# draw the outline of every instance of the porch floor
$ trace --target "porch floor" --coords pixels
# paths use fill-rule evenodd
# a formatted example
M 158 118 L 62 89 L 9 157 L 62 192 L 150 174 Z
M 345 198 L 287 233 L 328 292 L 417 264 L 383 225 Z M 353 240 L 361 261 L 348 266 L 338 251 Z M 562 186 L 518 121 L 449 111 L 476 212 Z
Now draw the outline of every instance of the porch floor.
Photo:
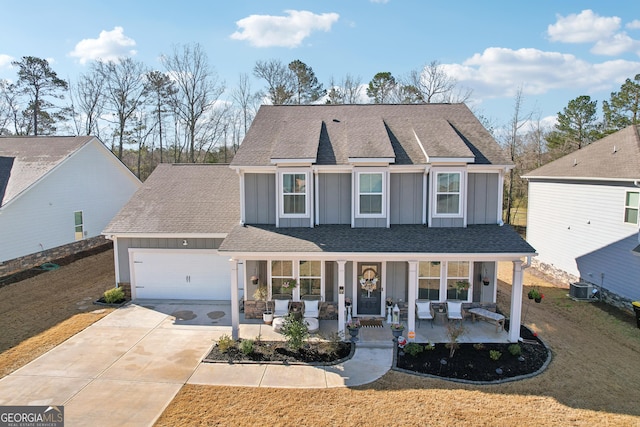
M 139 305 L 174 316 L 173 324 L 187 327 L 196 325 L 209 327 L 220 331 L 221 334 L 231 334 L 231 328 L 230 301 L 198 301 L 137 300 Z M 501 330 L 497 332 L 494 324 L 481 320 L 472 323 L 470 318 L 466 318 L 463 322 L 465 331 L 459 339 L 460 343 L 495 343 L 508 342 L 508 333 Z M 259 319 L 247 319 L 241 311 L 240 318 L 239 337 L 247 339 L 255 339 L 258 335 L 264 340 L 283 340 L 284 336 Z M 383 321 L 383 326 L 375 328 L 365 327 L 361 328 L 358 336 L 360 345 L 374 347 L 392 347 L 392 334 L 387 323 Z M 433 324 L 429 321 L 423 321 L 419 323 L 416 320 L 416 341 L 437 343 L 448 342 L 446 325 Z M 316 339 L 330 339 L 337 331 L 337 320 L 320 320 L 318 332 L 311 336 Z M 407 320 L 403 319 L 403 323 L 406 328 Z M 405 328 L 405 337 L 408 332 Z

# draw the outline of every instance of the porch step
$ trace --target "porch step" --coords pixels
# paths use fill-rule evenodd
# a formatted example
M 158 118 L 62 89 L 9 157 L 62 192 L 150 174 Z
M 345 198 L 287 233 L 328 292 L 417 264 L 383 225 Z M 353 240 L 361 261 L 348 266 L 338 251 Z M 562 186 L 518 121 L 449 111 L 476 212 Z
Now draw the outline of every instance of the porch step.
M 394 347 L 394 343 L 391 339 L 383 341 L 381 340 L 372 341 L 370 340 L 363 341 L 365 340 L 361 340 L 357 341 L 356 346 L 362 348 L 392 348 Z

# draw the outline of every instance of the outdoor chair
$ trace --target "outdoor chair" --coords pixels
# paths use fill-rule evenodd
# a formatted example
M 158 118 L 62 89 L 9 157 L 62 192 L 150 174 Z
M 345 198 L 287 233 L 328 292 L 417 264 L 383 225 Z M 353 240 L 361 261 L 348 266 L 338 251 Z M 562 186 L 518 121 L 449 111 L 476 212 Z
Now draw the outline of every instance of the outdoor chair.
M 462 308 L 462 302 L 453 302 L 447 301 L 447 316 L 449 320 L 460 320 L 461 323 L 463 319 Z
M 273 312 L 274 317 L 284 317 L 288 315 L 289 314 L 289 310 L 290 300 L 286 299 L 286 300 L 282 299 L 281 299 L 274 300 L 275 307 L 274 310 L 274 314 Z
M 419 327 L 422 320 L 431 320 L 431 326 L 433 329 L 433 322 L 434 316 L 433 309 L 430 301 L 416 301 L 416 316 L 419 321 Z
M 303 317 L 306 318 L 318 318 L 319 316 L 319 301 L 317 300 L 304 300 L 303 303 Z

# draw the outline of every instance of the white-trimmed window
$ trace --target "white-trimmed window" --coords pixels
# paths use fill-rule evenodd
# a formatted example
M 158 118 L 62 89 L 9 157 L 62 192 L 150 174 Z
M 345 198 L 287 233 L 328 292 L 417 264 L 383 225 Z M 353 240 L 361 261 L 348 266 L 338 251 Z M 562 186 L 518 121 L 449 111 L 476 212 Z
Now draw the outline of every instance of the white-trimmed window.
M 624 222 L 631 224 L 638 224 L 638 214 L 640 198 L 640 193 L 627 191 L 625 199 Z
M 272 297 L 280 295 L 283 296 L 292 296 L 294 287 L 289 285 L 294 279 L 293 261 L 289 260 L 271 260 L 271 285 Z
M 419 263 L 418 284 L 418 299 L 422 299 L 435 301 L 439 301 L 440 297 L 441 269 L 441 261 L 424 261 Z
M 470 265 L 468 261 L 447 261 L 447 300 L 461 300 L 466 301 L 469 299 L 470 287 Z
M 75 211 L 74 213 L 75 235 L 75 240 L 78 241 L 83 239 L 84 237 L 84 231 L 83 212 L 81 211 Z
M 322 294 L 322 261 L 299 261 L 299 273 L 300 297 L 302 300 L 306 296 L 320 298 Z
M 357 205 L 357 216 L 362 217 L 380 217 L 384 216 L 385 208 L 385 199 L 384 195 L 385 181 L 385 174 L 382 172 L 359 172 L 356 179 Z
M 281 172 L 281 212 L 282 216 L 297 217 L 304 217 L 308 216 L 308 204 L 309 200 L 308 193 L 308 174 L 305 172 Z
M 445 171 L 441 172 L 435 172 L 434 216 L 448 216 L 457 217 L 462 216 L 462 172 L 456 171 Z

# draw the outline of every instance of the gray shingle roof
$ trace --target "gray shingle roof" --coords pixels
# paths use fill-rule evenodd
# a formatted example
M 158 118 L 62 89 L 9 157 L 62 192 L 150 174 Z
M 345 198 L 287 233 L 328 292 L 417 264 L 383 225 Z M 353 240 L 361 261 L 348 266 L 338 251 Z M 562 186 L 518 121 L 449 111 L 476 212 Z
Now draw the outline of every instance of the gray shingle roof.
M 526 174 L 524 178 L 539 178 L 543 177 L 564 178 L 626 179 L 631 180 L 640 179 L 640 138 L 637 125 L 628 127 L 597 141 L 583 148 L 558 159 Z
M 349 157 L 386 158 L 395 156 L 395 164 L 426 164 L 427 160 L 421 148 L 420 142 L 429 157 L 475 157 L 475 164 L 511 165 L 511 163 L 498 144 L 467 107 L 463 104 L 368 104 L 364 105 L 283 105 L 261 107 L 232 162 L 231 166 L 272 166 L 271 159 L 283 153 L 282 141 L 287 141 L 293 157 L 299 152 L 307 153 L 313 139 L 318 137 L 316 165 L 349 165 Z M 321 124 L 318 132 L 317 122 Z
M 240 221 L 239 196 L 239 177 L 228 165 L 216 164 L 160 164 L 104 230 L 103 234 L 125 234 L 129 233 L 152 234 L 156 233 L 171 234 L 215 234 L 228 232 Z
M 277 228 L 273 226 L 236 226 L 225 239 L 219 251 L 248 253 L 255 252 L 287 252 L 310 253 L 336 252 L 349 253 L 395 253 L 472 254 L 476 253 L 497 254 L 501 253 L 516 254 L 534 254 L 535 250 L 509 226 L 487 225 L 474 225 L 463 228 L 428 228 L 421 225 L 397 225 L 390 228 L 352 228 L 348 225 L 324 225 L 313 228 Z
M 95 138 L 91 136 L 61 137 L 49 136 L 41 136 L 37 137 L 0 137 L 0 207 L 5 205 L 43 177 L 76 151 Z

